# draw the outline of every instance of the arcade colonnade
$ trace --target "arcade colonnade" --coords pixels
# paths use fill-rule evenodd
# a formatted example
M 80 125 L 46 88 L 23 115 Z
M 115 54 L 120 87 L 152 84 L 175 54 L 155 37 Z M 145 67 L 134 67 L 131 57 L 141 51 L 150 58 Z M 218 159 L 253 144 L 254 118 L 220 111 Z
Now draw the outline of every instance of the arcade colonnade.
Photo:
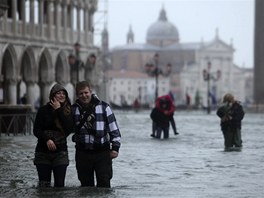
M 94 27 L 93 16 L 97 9 L 97 0 L 9 0 L 8 3 L 9 8 L 3 17 L 0 18 L 0 48 L 1 52 L 0 57 L 0 102 L 6 104 L 16 105 L 19 99 L 22 95 L 21 91 L 21 87 L 25 86 L 25 92 L 27 100 L 27 104 L 31 104 L 33 108 L 35 103 L 39 98 L 41 104 L 47 103 L 50 88 L 56 81 L 73 90 L 75 84 L 77 80 L 87 79 L 92 71 L 88 59 L 90 53 L 99 54 L 99 49 L 95 47 L 93 39 L 94 35 Z M 68 60 L 68 56 L 75 52 L 73 46 L 77 41 L 81 46 L 78 56 L 83 63 L 83 67 L 77 69 L 74 67 L 70 67 Z M 96 82 L 91 83 L 96 85 Z

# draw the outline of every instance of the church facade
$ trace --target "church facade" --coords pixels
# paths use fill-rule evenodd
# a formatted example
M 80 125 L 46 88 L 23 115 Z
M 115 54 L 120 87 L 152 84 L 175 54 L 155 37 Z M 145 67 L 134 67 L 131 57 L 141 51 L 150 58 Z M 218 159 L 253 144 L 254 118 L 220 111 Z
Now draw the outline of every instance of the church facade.
M 213 39 L 209 41 L 203 41 L 192 43 L 186 43 L 180 42 L 179 32 L 175 25 L 168 20 L 165 9 L 162 7 L 158 20 L 149 26 L 146 35 L 146 43 L 135 43 L 134 36 L 131 26 L 127 35 L 127 41 L 124 45 L 114 47 L 111 51 L 112 71 L 126 70 L 127 72 L 132 71 L 147 73 L 147 66 L 153 65 L 161 71 L 160 77 L 166 77 L 170 78 L 169 91 L 173 94 L 176 105 L 186 104 L 188 98 L 189 105 L 193 105 L 203 107 L 205 107 L 209 104 L 218 103 L 226 92 L 232 92 L 241 102 L 252 101 L 253 97 L 252 88 L 253 74 L 251 70 L 241 68 L 233 63 L 234 48 L 232 44 L 228 44 L 219 37 L 217 29 Z M 162 86 L 158 84 L 157 87 Z

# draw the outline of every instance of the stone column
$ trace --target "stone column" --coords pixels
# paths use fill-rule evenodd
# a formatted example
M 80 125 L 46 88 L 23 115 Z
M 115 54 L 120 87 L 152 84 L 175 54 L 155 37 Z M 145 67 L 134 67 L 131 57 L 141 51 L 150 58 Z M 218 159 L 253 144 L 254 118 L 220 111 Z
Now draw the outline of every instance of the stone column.
M 76 8 L 77 8 L 77 25 L 78 39 L 76 39 L 80 41 L 80 35 L 81 29 L 80 24 L 81 20 L 80 17 L 81 19 L 80 12 L 80 7 L 78 4 Z
M 32 37 L 32 35 L 35 36 L 35 26 L 34 22 L 35 14 L 35 4 L 34 0 L 30 0 L 30 31 L 29 33 Z
M 52 28 L 54 23 L 53 22 L 53 14 L 54 8 L 53 10 L 54 6 L 53 8 L 53 2 L 52 0 L 48 0 L 47 3 L 47 7 L 48 23 L 48 37 L 51 41 L 53 37 L 52 31 L 53 33 L 53 29 Z
M 31 110 L 34 111 L 35 93 L 34 86 L 34 82 L 26 82 L 26 86 L 27 90 L 26 92 L 27 94 L 26 98 L 27 96 L 27 104 L 30 104 L 31 106 Z
M 7 11 L 6 11 L 3 17 L 3 21 L 2 26 L 3 24 L 2 30 L 3 28 L 3 33 L 6 34 L 7 28 Z
M 13 31 L 13 35 L 16 35 L 17 33 L 17 20 L 16 16 L 17 12 L 17 1 L 16 0 L 12 0 L 12 22 L 13 28 L 12 26 Z
M 70 22 L 71 36 L 71 43 L 77 42 L 75 41 L 74 40 L 74 25 L 73 10 L 74 8 L 72 4 L 70 6 L 70 14 L 69 12 L 70 16 Z
M 55 26 L 56 30 L 55 28 L 56 39 L 57 41 L 61 40 L 60 32 L 61 26 L 61 6 L 59 1 L 57 0 L 58 1 L 54 1 L 55 13 L 54 15 L 56 16 L 55 19 L 56 19 L 55 24 Z
M 46 104 L 49 100 L 50 87 L 50 83 L 42 83 L 40 86 L 40 98 L 41 104 Z
M 14 80 L 7 80 L 7 99 L 6 103 L 8 104 L 15 105 L 17 104 L 17 90 L 16 81 Z
M 85 43 L 88 44 L 89 42 L 89 40 L 88 36 L 89 38 L 88 34 L 89 36 L 88 31 L 88 9 L 85 5 L 85 7 L 83 11 L 84 17 L 83 24 L 85 35 Z
M 26 14 L 25 5 L 25 0 L 21 0 L 21 9 L 20 7 L 21 11 L 22 25 L 22 36 L 25 37 L 26 33 L 26 16 L 25 12 Z
M 90 34 L 89 41 L 92 45 L 94 42 L 94 36 L 93 32 L 94 34 L 93 20 L 93 12 L 90 11 L 89 14 L 89 24 L 88 22 L 89 26 L 89 30 Z
M 63 31 L 64 29 L 63 34 L 63 41 L 67 41 L 67 34 L 68 30 L 67 32 L 68 28 L 67 25 L 68 21 L 67 10 L 67 5 L 65 1 L 63 1 L 61 5 L 62 5 L 62 16 L 63 14 L 62 19 Z
M 39 20 L 39 32 L 40 30 L 39 35 L 41 37 L 43 37 L 43 32 L 44 16 L 44 2 L 43 0 L 39 0 L 38 10 Z

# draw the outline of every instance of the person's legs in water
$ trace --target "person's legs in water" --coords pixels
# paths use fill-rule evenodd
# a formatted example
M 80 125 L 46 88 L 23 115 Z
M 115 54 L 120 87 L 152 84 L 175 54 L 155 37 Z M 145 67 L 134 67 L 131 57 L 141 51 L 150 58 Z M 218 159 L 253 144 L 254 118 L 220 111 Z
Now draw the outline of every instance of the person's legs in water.
M 235 147 L 240 147 L 241 149 L 242 145 L 241 130 L 242 129 L 235 129 L 234 140 L 233 144 L 234 144 Z
M 44 164 L 37 164 L 36 166 L 38 174 L 39 180 L 39 187 L 50 187 L 51 185 L 51 179 L 52 167 L 50 165 Z
M 160 139 L 161 138 L 162 128 L 160 127 L 156 127 L 156 131 L 157 135 L 156 133 L 156 138 Z
M 227 129 L 224 131 L 223 130 L 224 139 L 225 151 L 228 151 L 232 149 L 233 145 L 233 139 L 234 135 L 233 131 L 229 128 Z
M 87 187 L 85 186 L 93 187 L 95 186 L 94 177 L 94 163 L 93 154 L 88 154 L 84 151 L 76 151 L 76 166 L 78 177 L 79 181 L 80 180 L 82 188 L 83 187 Z
M 113 174 L 112 169 L 112 158 L 111 160 L 109 151 L 106 151 L 96 154 L 96 161 L 95 168 L 97 184 L 97 187 L 102 187 L 109 188 L 111 187 L 110 182 L 111 179 Z
M 156 131 L 157 133 L 156 128 L 156 123 L 154 122 L 152 122 L 152 132 L 151 137 L 155 137 L 156 135 Z
M 168 139 L 169 137 L 169 127 L 167 128 L 163 128 L 164 135 L 164 139 Z
M 53 168 L 54 180 L 54 187 L 64 187 L 65 183 L 65 179 L 67 167 L 69 165 L 61 165 L 57 166 Z

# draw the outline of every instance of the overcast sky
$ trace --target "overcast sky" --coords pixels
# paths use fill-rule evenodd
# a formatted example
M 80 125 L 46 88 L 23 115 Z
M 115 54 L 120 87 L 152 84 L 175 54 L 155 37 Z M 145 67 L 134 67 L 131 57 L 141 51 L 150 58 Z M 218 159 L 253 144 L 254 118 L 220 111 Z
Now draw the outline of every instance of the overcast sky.
M 178 30 L 180 38 L 180 42 L 185 43 L 191 42 L 210 41 L 215 37 L 217 27 L 218 29 L 220 39 L 229 44 L 232 42 L 235 49 L 234 58 L 234 63 L 242 67 L 253 67 L 253 47 L 254 25 L 254 0 L 99 0 L 99 5 L 98 14 L 94 17 L 97 29 L 102 24 L 105 17 L 109 34 L 109 44 L 110 48 L 127 43 L 126 42 L 126 36 L 129 29 L 129 25 L 131 25 L 135 36 L 134 41 L 137 43 L 145 43 L 147 30 L 158 19 L 161 8 L 164 6 L 166 11 L 168 20 L 175 25 Z M 104 15 L 101 11 L 106 10 L 107 7 L 108 14 Z M 96 38 L 96 42 L 99 43 L 98 38 Z

